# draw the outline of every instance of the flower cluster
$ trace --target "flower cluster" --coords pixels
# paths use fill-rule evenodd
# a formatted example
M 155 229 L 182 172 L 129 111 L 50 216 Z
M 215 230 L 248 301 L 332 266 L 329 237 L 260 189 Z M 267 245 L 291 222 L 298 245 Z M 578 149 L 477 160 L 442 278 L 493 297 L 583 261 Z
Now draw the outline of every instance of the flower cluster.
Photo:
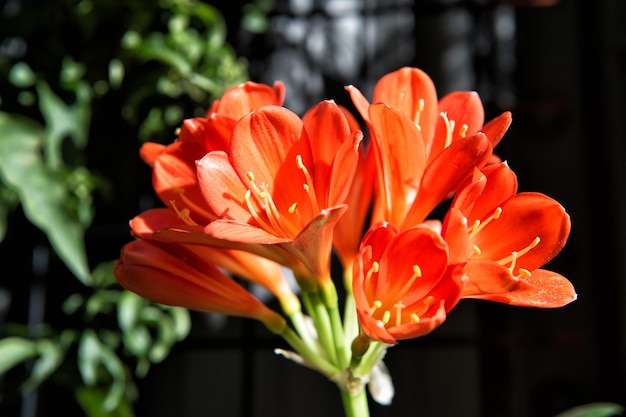
M 477 298 L 520 306 L 561 307 L 577 298 L 572 284 L 563 276 L 540 268 L 562 250 L 570 231 L 570 218 L 559 203 L 540 193 L 518 192 L 516 174 L 492 152 L 512 122 L 508 111 L 485 124 L 483 104 L 476 92 L 454 92 L 439 99 L 431 79 L 422 70 L 406 67 L 383 76 L 376 85 L 371 104 L 355 86 L 346 87 L 359 114 L 353 115 L 333 101 L 322 101 L 301 117 L 282 106 L 285 92 L 280 81 L 271 86 L 249 82 L 232 88 L 201 117 L 185 120 L 174 143 L 166 146 L 147 142 L 141 149 L 141 156 L 153 169 L 153 185 L 166 207 L 140 213 L 129 223 L 136 240 L 124 246 L 115 271 L 121 286 L 157 302 L 257 319 L 286 340 L 294 352 L 279 351 L 335 380 L 348 399 L 359 395 L 388 347 L 403 339 L 424 336 L 443 323 L 448 313 L 462 298 Z M 273 311 L 249 293 L 235 278 L 264 286 L 278 298 L 282 311 Z M 342 316 L 334 279 L 329 271 L 333 249 L 343 267 L 346 299 Z M 285 268 L 292 271 L 299 288 L 291 289 L 284 274 Z M 357 117 L 361 118 L 369 133 L 365 141 Z M 433 218 L 434 208 L 447 210 L 441 218 Z

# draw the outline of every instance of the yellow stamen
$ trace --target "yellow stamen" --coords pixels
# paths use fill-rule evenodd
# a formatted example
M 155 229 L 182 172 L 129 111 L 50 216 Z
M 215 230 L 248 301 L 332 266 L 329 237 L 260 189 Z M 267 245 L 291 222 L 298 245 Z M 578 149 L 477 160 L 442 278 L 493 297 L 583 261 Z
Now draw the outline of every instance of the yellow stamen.
M 244 199 L 247 208 L 252 216 L 262 228 L 277 235 L 296 236 L 298 232 L 292 223 L 284 221 L 273 199 L 267 183 L 263 182 L 258 185 L 255 182 L 255 174 L 249 170 L 246 174 L 249 184 Z M 297 206 L 297 202 L 288 208 L 288 213 L 294 213 Z M 260 209 L 258 212 L 252 201 L 252 197 L 254 197 L 256 204 Z M 263 211 L 265 214 L 265 219 L 261 216 Z
M 412 323 L 416 323 L 420 322 L 420 317 L 416 314 L 414 313 L 410 315 L 410 318 Z
M 381 320 L 385 325 L 389 322 L 391 313 L 387 310 L 388 311 L 385 311 Z
M 540 241 L 540 237 L 535 237 L 531 243 L 527 246 L 519 251 L 514 251 L 508 256 L 497 261 L 499 264 L 504 265 L 510 263 L 509 269 L 513 275 L 515 269 L 516 263 L 519 258 L 527 253 L 538 245 Z M 524 268 L 519 269 L 520 274 L 525 275 L 525 273 L 520 271 Z M 529 274 L 531 273 L 526 270 Z
M 401 324 L 402 318 L 402 309 L 407 306 L 405 306 L 402 301 L 398 301 L 394 306 L 394 307 L 396 310 L 396 316 L 395 325 L 398 326 Z
M 418 130 L 421 130 L 420 120 L 421 116 L 422 111 L 423 113 L 424 107 L 424 103 L 425 105 L 424 99 L 420 98 L 417 103 L 417 107 L 415 112 L 414 121 L 415 125 L 417 126 Z
M 217 220 L 215 219 L 219 218 L 209 211 L 208 211 L 203 207 L 197 205 L 191 200 L 186 197 L 184 188 L 174 188 L 173 192 L 177 194 L 179 198 L 189 210 L 191 212 L 198 213 L 206 218 L 213 220 Z M 196 225 L 195 221 L 193 224 Z
M 380 300 L 376 300 L 372 305 L 372 307 L 370 307 L 369 314 L 371 317 L 374 313 L 374 312 L 382 306 L 382 302 Z
M 397 292 L 398 296 L 400 297 L 408 291 L 415 281 L 416 279 L 421 278 L 422 274 L 421 268 L 417 265 L 413 265 L 413 273 L 409 279 L 404 285 L 401 289 L 401 290 Z
M 482 252 L 482 250 L 475 244 L 473 244 L 472 247 L 472 254 L 469 255 L 470 257 L 475 255 L 477 256 L 481 254 Z
M 464 125 L 461 125 L 458 132 L 460 137 L 465 137 L 468 130 L 468 125 L 466 124 L 462 124 Z
M 272 230 L 272 227 L 260 217 L 253 205 L 251 201 L 251 194 L 252 194 L 250 190 L 247 190 L 244 199 L 246 203 L 248 210 L 257 223 L 264 229 L 267 230 Z
M 423 299 L 423 304 L 427 306 L 429 306 L 433 304 L 435 300 L 433 296 L 431 295 L 432 296 L 427 296 L 427 297 Z
M 188 225 L 197 225 L 197 223 L 192 220 L 190 216 L 190 212 L 188 208 L 179 209 L 177 208 L 175 200 L 170 200 L 170 203 L 178 218 Z
M 279 213 L 268 189 L 267 184 L 263 183 L 260 186 L 261 190 L 262 190 L 259 196 L 263 201 L 266 214 L 268 219 L 274 228 L 274 230 L 279 230 L 287 235 L 289 231 L 284 229 L 280 221 L 280 213 Z
M 379 270 L 379 263 L 377 262 L 373 262 L 369 270 L 366 275 L 365 279 L 366 281 L 370 280 L 373 274 L 378 272 Z
M 303 173 L 305 177 L 306 183 L 307 184 L 303 184 L 304 188 L 307 193 L 312 206 L 313 212 L 316 214 L 320 212 L 319 205 L 318 206 L 315 190 L 312 179 L 308 170 L 304 164 L 301 155 L 296 155 L 296 163 L 298 167 Z
M 475 235 L 492 221 L 497 219 L 501 216 L 502 212 L 501 207 L 497 207 L 492 215 L 486 218 L 484 221 L 476 220 L 469 229 L 469 236 L 471 240 Z
M 446 140 L 444 145 L 444 149 L 448 147 L 452 142 L 452 137 L 454 129 L 455 123 L 455 121 L 449 119 L 446 112 L 441 112 L 440 115 L 444 121 L 444 122 L 446 129 Z

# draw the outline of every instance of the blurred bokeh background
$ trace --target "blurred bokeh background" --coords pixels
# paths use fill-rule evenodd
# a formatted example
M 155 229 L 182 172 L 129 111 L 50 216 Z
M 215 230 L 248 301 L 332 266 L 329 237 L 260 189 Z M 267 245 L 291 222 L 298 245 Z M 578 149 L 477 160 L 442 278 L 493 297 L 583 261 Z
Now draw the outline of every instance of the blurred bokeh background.
M 127 221 L 140 211 L 160 204 L 151 189 L 150 169 L 137 156 L 143 141 L 171 142 L 182 119 L 201 114 L 226 87 L 247 79 L 269 83 L 282 79 L 287 87 L 286 106 L 299 114 L 327 97 L 350 107 L 344 85 L 354 84 L 368 96 L 379 77 L 403 66 L 419 66 L 433 78 L 440 96 L 454 90 L 477 90 L 490 118 L 511 109 L 515 121 L 496 151 L 518 175 L 521 190 L 541 191 L 561 202 L 572 217 L 573 229 L 566 248 L 548 267 L 570 278 L 580 295 L 576 302 L 559 310 L 520 309 L 483 302 L 463 301 L 443 326 L 429 336 L 402 343 L 390 350 L 386 360 L 397 390 L 392 406 L 372 405 L 372 416 L 469 417 L 549 417 L 573 406 L 593 402 L 626 403 L 626 140 L 622 124 L 626 118 L 626 3 L 622 0 L 237 0 L 205 2 L 186 0 L 0 0 L 0 336 L 14 343 L 1 345 L 0 416 L 233 416 L 331 416 L 341 408 L 335 386 L 318 375 L 272 354 L 280 342 L 255 322 L 167 309 L 130 298 L 111 281 L 110 268 L 122 245 L 130 240 Z M 115 406 L 105 413 L 97 407 L 107 400 Z M 17 389 L 23 382 L 32 388 L 25 393 Z

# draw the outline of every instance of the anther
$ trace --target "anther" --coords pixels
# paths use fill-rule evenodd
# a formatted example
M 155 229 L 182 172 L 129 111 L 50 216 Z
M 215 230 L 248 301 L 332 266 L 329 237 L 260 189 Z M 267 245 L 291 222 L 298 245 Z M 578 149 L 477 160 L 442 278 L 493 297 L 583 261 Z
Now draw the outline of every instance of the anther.
M 371 317 L 374 313 L 374 312 L 382 306 L 382 302 L 379 300 L 377 300 L 373 302 L 372 307 L 370 307 L 369 314 Z
M 468 125 L 466 124 L 462 124 L 464 125 L 461 125 L 458 132 L 460 137 L 465 137 L 468 130 Z
M 288 208 L 288 212 L 291 214 L 292 214 L 296 211 L 297 207 L 297 203 L 298 202 L 294 203 Z
M 452 136 L 454 129 L 455 124 L 454 120 L 450 120 L 448 117 L 446 112 L 440 112 L 440 116 L 443 118 L 446 129 L 446 140 L 444 145 L 444 149 L 448 147 L 452 142 Z
M 172 190 L 185 205 L 188 209 L 190 214 L 191 211 L 204 217 L 213 220 L 218 218 L 214 214 L 206 210 L 205 208 L 198 205 L 192 200 L 188 199 L 185 194 L 185 189 L 177 187 Z M 191 224 L 196 225 L 196 223 L 192 221 L 190 217 L 187 217 Z
M 404 285 L 401 290 L 396 293 L 400 296 L 401 296 L 408 291 L 415 281 L 417 279 L 421 277 L 422 277 L 422 273 L 421 269 L 418 265 L 414 264 L 412 270 L 413 268 L 413 273 L 411 277 L 409 279 Z
M 536 236 L 529 245 L 522 249 L 518 251 L 514 251 L 508 256 L 498 261 L 499 264 L 504 265 L 510 263 L 509 269 L 513 275 L 517 260 L 524 255 L 534 248 L 540 243 L 540 238 Z M 521 268 L 518 270 L 521 275 L 525 275 L 525 273 L 520 271 L 524 268 Z M 530 277 L 530 273 L 526 270 L 529 275 Z
M 473 244 L 472 247 L 472 254 L 469 255 L 471 256 L 475 255 L 477 256 L 481 254 L 482 252 L 482 250 L 475 244 Z
M 369 280 L 372 276 L 373 274 L 378 272 L 379 270 L 379 263 L 377 262 L 373 262 L 369 270 L 366 275 L 366 278 L 364 279 Z
M 174 200 L 170 200 L 170 203 L 172 207 L 178 218 L 188 225 L 197 225 L 197 223 L 192 220 L 190 216 L 190 210 L 186 208 L 180 209 L 176 206 L 176 201 Z
M 390 316 L 391 314 L 389 310 L 385 311 L 381 320 L 385 325 L 389 322 Z
M 490 223 L 491 221 L 496 220 L 500 217 L 502 213 L 502 207 L 497 207 L 492 215 L 486 218 L 484 221 L 476 220 L 469 229 L 470 239 L 474 237 L 477 233 Z
M 414 313 L 410 315 L 411 322 L 416 323 L 420 322 L 420 317 L 416 314 Z
M 302 185 L 304 189 L 307 193 L 309 197 L 312 207 L 314 213 L 319 213 L 320 210 L 317 202 L 315 190 L 312 179 L 308 170 L 304 164 L 301 155 L 296 155 L 296 161 L 297 167 L 302 171 L 305 177 L 306 183 Z
M 423 304 L 427 306 L 429 306 L 433 304 L 435 300 L 433 296 L 431 295 L 423 299 Z

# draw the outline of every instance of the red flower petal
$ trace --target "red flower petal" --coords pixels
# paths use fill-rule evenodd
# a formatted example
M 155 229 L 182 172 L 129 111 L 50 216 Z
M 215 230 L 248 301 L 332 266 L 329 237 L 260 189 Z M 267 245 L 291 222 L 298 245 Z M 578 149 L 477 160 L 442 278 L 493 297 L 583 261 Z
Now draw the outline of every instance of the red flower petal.
M 496 294 L 485 294 L 473 298 L 478 298 L 497 302 L 526 307 L 555 308 L 565 306 L 578 298 L 575 289 L 569 280 L 557 273 L 551 271 L 540 269 L 533 271 L 531 276 L 520 281 L 518 287 L 512 291 Z
M 431 160 L 435 157 L 448 145 L 454 141 L 473 134 L 479 131 L 483 127 L 484 117 L 484 110 L 482 102 L 479 96 L 476 92 L 457 91 L 448 94 L 441 99 L 438 104 L 439 113 L 445 113 L 445 119 L 441 116 L 438 117 L 436 126 L 431 145 L 428 150 Z M 449 125 L 450 120 L 454 122 L 454 126 Z
M 419 191 L 414 203 L 407 214 L 401 226 L 406 227 L 421 223 L 438 204 L 459 188 L 466 179 L 472 174 L 475 167 L 484 165 L 491 154 L 492 150 L 490 143 L 483 134 L 479 133 L 472 136 L 454 142 L 440 153 L 433 161 L 429 163 L 424 174 Z
M 525 254 L 520 254 L 515 263 L 515 271 L 522 268 L 532 271 L 542 266 L 555 256 L 564 246 L 570 231 L 570 219 L 562 206 L 554 200 L 540 193 L 520 193 L 504 202 L 501 206 L 502 212 L 498 219 L 490 221 L 473 239 L 473 243 L 481 249 L 481 253 L 476 258 L 498 261 L 508 266 L 510 262 L 505 262 L 505 258 L 510 258 L 513 252 L 521 253 L 523 249 L 528 247 L 536 238 L 540 239 L 539 243 Z
M 387 74 L 378 81 L 374 90 L 372 103 L 384 103 L 401 111 L 420 127 L 423 139 L 429 141 L 433 136 L 438 116 L 437 95 L 434 84 L 429 76 L 423 71 L 417 68 L 405 67 Z M 426 142 L 426 148 L 430 148 Z
M 369 109 L 371 123 L 370 128 L 373 134 L 375 156 L 378 164 L 380 189 L 384 210 L 384 220 L 394 223 L 400 224 L 414 199 L 418 191 L 426 163 L 426 155 L 420 132 L 412 121 L 403 113 L 384 104 L 371 105 Z

